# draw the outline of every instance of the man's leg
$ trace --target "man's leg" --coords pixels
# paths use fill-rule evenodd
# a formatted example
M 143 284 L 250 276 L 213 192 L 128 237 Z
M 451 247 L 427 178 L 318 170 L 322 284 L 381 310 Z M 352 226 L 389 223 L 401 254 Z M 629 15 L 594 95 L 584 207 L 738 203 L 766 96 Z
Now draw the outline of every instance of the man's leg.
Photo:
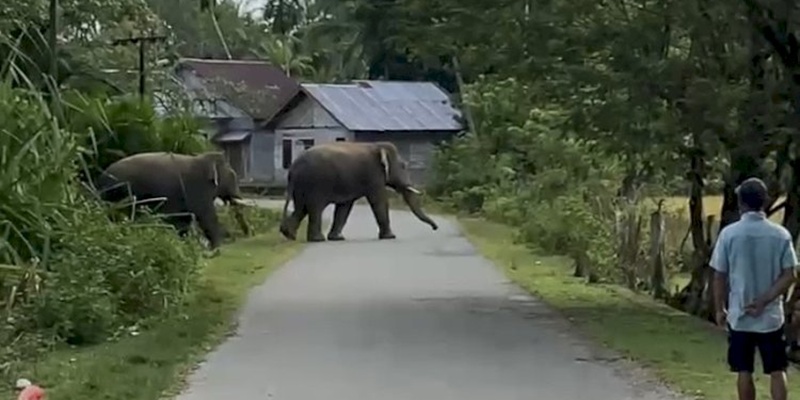
M 771 395 L 773 400 L 787 400 L 787 387 L 786 370 L 788 367 L 788 359 L 786 351 L 786 340 L 784 327 L 782 327 L 775 331 L 767 333 L 759 334 L 758 343 L 758 348 L 762 361 L 764 373 L 770 375 L 771 381 Z
M 728 352 L 727 357 L 730 370 L 738 374 L 737 381 L 738 400 L 756 400 L 755 389 L 752 375 L 754 370 L 756 343 L 754 333 L 735 331 L 729 328 L 728 331 Z
M 790 302 L 791 312 L 787 319 L 789 323 L 786 329 L 787 338 L 789 355 L 789 360 L 800 360 L 800 345 L 799 347 L 798 342 L 800 331 L 800 302 Z

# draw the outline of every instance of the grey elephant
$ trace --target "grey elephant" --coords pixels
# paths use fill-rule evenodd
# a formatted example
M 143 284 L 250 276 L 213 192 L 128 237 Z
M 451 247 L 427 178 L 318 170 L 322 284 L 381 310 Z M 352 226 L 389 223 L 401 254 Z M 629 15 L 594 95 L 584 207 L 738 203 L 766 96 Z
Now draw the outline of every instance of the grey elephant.
M 165 216 L 165 220 L 176 228 L 180 236 L 185 236 L 189 230 L 194 217 L 208 241 L 211 249 L 219 247 L 224 233 L 217 216 L 214 201 L 217 197 L 229 204 L 242 205 L 236 174 L 220 152 L 208 152 L 197 155 L 189 155 L 161 152 L 147 152 L 129 156 L 115 162 L 106 168 L 98 179 L 96 185 L 102 199 L 106 201 L 117 202 L 134 195 L 137 203 L 150 200 L 164 199 L 156 208 L 160 214 L 185 214 Z
M 337 142 L 317 145 L 303 153 L 292 163 L 288 172 L 286 197 L 280 231 L 288 240 L 295 240 L 298 227 L 302 220 L 308 215 L 307 241 L 312 242 L 324 241 L 321 224 L 323 210 L 330 204 L 335 204 L 334 218 L 327 239 L 333 241 L 344 240 L 342 232 L 355 201 L 363 197 L 367 198 L 379 227 L 379 239 L 392 239 L 396 237 L 390 228 L 387 186 L 400 194 L 415 216 L 434 230 L 438 230 L 438 225 L 421 210 L 419 191 L 412 186 L 405 161 L 399 156 L 396 146 L 389 142 L 360 143 Z M 287 216 L 288 205 L 290 200 L 294 203 L 294 212 Z

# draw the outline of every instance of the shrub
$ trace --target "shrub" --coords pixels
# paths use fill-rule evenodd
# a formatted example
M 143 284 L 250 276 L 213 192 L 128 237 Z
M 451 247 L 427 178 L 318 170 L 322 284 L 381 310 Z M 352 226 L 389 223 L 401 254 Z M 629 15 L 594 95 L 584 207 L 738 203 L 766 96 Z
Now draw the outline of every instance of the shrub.
M 3 311 L 0 329 L 0 366 L 12 366 L 15 359 L 31 357 L 34 351 L 61 342 L 76 344 L 97 343 L 118 333 L 126 326 L 146 323 L 176 309 L 191 291 L 201 265 L 198 241 L 182 241 L 171 228 L 149 216 L 132 222 L 111 223 L 103 206 L 78 181 L 78 172 L 87 166 L 96 170 L 114 157 L 142 150 L 200 151 L 204 145 L 192 120 L 184 117 L 158 119 L 143 106 L 127 100 L 82 98 L 89 108 L 70 107 L 63 122 L 55 118 L 41 94 L 33 90 L 14 88 L 7 82 L 0 81 L 0 147 L 3 155 L 0 159 L 0 305 Z M 87 143 L 99 143 L 97 154 L 87 150 Z M 64 129 L 64 120 L 80 132 Z
M 267 209 L 259 207 L 241 207 L 242 214 L 245 219 L 252 234 L 259 234 L 268 232 L 276 229 L 280 222 L 281 214 L 279 211 Z M 228 206 L 217 207 L 217 211 L 220 222 L 226 229 L 230 238 L 244 237 L 244 233 L 235 217 L 232 209 Z
M 482 213 L 492 219 L 520 227 L 518 239 L 541 251 L 569 255 L 598 278 L 616 279 L 614 241 L 616 188 L 622 177 L 619 164 L 614 157 L 594 151 L 595 143 L 581 139 L 567 128 L 567 114 L 556 107 L 543 108 L 532 106 L 533 89 L 512 79 L 494 80 L 484 77 L 468 87 L 465 93 L 465 103 L 473 109 L 476 122 L 474 134 L 468 134 L 440 148 L 437 153 L 432 191 L 438 198 L 462 210 Z
M 153 222 L 149 224 L 125 222 L 111 225 L 100 208 L 88 202 L 84 209 L 61 227 L 53 244 L 53 255 L 48 264 L 49 274 L 43 285 L 42 296 L 35 298 L 31 305 L 36 319 L 29 328 L 51 332 L 57 339 L 77 344 L 94 343 L 104 339 L 119 327 L 140 322 L 145 319 L 156 317 L 180 304 L 191 289 L 198 272 L 200 257 L 200 248 L 196 241 L 180 240 L 171 227 Z

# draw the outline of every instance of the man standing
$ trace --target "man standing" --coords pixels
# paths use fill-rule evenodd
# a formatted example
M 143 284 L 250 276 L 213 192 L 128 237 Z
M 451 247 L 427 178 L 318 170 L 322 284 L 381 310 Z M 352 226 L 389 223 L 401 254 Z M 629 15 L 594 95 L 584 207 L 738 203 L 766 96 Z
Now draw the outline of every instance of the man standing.
M 755 177 L 744 181 L 736 190 L 741 216 L 740 220 L 725 227 L 720 233 L 714 249 L 710 264 L 715 271 L 713 285 L 717 325 L 727 325 L 729 346 L 727 357 L 730 369 L 738 374 L 737 387 L 739 400 L 756 400 L 753 378 L 756 347 L 760 355 L 764 373 L 770 375 L 772 400 L 787 400 L 786 371 L 788 364 L 784 326 L 783 296 L 795 281 L 795 269 L 798 263 L 791 235 L 785 228 L 768 220 L 764 211 L 767 201 L 767 188 L 763 181 Z

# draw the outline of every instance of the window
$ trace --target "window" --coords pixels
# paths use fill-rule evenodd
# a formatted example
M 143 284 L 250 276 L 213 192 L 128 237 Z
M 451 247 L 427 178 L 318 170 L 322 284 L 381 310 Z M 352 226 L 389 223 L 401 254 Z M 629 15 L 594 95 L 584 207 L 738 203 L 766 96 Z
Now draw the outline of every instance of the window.
M 334 140 L 337 142 L 345 142 L 346 140 L 346 138 L 338 137 Z
M 292 158 L 292 139 L 282 139 L 282 161 L 283 169 L 287 169 L 291 166 Z
M 303 149 L 306 150 L 310 149 L 314 144 L 315 143 L 314 139 L 300 139 L 299 142 L 302 143 Z

